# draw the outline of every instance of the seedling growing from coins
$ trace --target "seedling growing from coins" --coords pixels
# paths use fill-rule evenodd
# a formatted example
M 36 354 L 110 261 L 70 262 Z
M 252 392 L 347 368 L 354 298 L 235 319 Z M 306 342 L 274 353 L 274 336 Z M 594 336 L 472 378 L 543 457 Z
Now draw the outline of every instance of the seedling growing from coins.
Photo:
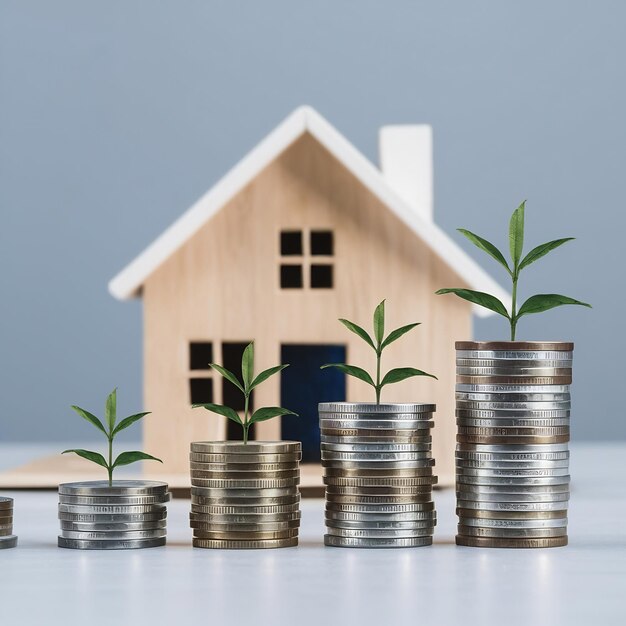
M 230 407 L 212 403 L 194 404 L 193 408 L 202 407 L 212 412 L 225 417 L 241 426 L 243 430 L 243 443 L 248 444 L 249 430 L 252 424 L 268 420 L 278 416 L 289 415 L 297 416 L 297 414 L 287 409 L 279 407 L 267 407 L 259 408 L 250 415 L 250 397 L 253 390 L 264 381 L 289 366 L 288 364 L 278 365 L 265 370 L 254 377 L 254 342 L 251 342 L 245 349 L 242 356 L 241 373 L 241 380 L 232 372 L 222 366 L 213 363 L 209 366 L 216 371 L 240 390 L 244 397 L 244 404 L 243 419 L 236 410 Z
M 521 317 L 531 314 L 543 312 L 553 308 L 565 305 L 579 305 L 591 308 L 591 305 L 560 294 L 537 294 L 527 299 L 518 309 L 517 305 L 518 283 L 521 271 L 553 250 L 574 239 L 570 237 L 554 240 L 540 245 L 536 247 L 523 257 L 525 200 L 513 213 L 509 225 L 509 243 L 511 259 L 511 264 L 507 261 L 502 253 L 496 246 L 479 236 L 465 229 L 457 230 L 466 237 L 479 248 L 488 254 L 504 267 L 512 280 L 512 300 L 510 313 L 500 300 L 491 294 L 462 288 L 448 288 L 437 290 L 436 295 L 452 293 L 463 299 L 493 311 L 509 320 L 511 341 L 515 341 L 517 325 Z
M 107 398 L 105 408 L 105 417 L 106 425 L 97 417 L 91 413 L 75 405 L 71 407 L 74 411 L 104 434 L 108 442 L 108 459 L 99 453 L 83 449 L 71 449 L 63 451 L 62 454 L 73 453 L 105 468 L 108 474 L 109 486 L 112 486 L 114 468 L 145 460 L 153 460 L 163 463 L 160 459 L 140 451 L 129 451 L 120 453 L 113 461 L 113 442 L 116 436 L 122 431 L 149 414 L 149 412 L 144 412 L 129 416 L 117 423 L 117 392 L 115 388 Z
M 437 379 L 437 377 L 421 370 L 410 367 L 396 368 L 389 371 L 381 378 L 381 361 L 383 350 L 392 343 L 421 323 L 412 323 L 401 327 L 391 332 L 385 338 L 385 299 L 375 309 L 373 317 L 373 338 L 365 329 L 346 319 L 338 319 L 344 326 L 364 340 L 374 351 L 376 355 L 376 377 L 375 381 L 367 371 L 357 366 L 335 363 L 322 365 L 321 369 L 332 367 L 336 368 L 348 375 L 352 376 L 361 380 L 375 388 L 376 405 L 380 404 L 381 389 L 388 384 L 396 383 L 415 376 L 425 376 Z

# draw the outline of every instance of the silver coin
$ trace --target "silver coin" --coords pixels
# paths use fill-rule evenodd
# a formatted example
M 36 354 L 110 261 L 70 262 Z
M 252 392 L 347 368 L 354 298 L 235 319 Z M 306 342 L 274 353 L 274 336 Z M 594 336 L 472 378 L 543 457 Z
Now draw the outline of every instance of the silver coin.
M 522 469 L 508 468 L 504 469 L 484 468 L 467 468 L 457 464 L 456 469 L 457 474 L 465 476 L 500 477 L 515 478 L 542 477 L 556 477 L 569 476 L 569 468 L 548 468 Z
M 375 451 L 369 452 L 346 452 L 326 450 L 322 449 L 321 454 L 322 460 L 361 461 L 367 461 L 371 462 L 380 461 L 420 461 L 425 466 L 432 466 L 435 464 L 434 459 L 424 457 L 424 454 L 417 452 L 379 452 Z
M 433 527 L 427 527 L 411 530 L 387 530 L 365 529 L 341 529 L 327 526 L 327 531 L 328 535 L 339 537 L 360 538 L 367 538 L 372 539 L 381 538 L 396 539 L 432 536 L 434 529 Z
M 423 445 L 419 444 L 401 443 L 403 444 L 393 443 L 329 443 L 322 440 L 321 445 L 321 450 L 336 452 L 363 453 L 377 453 L 375 452 L 394 453 L 400 452 L 405 453 L 418 453 L 422 455 L 430 453 L 430 445 L 425 450 Z
M 528 528 L 523 529 L 485 528 L 459 525 L 458 526 L 458 533 L 462 535 L 480 537 L 524 538 L 529 537 L 535 538 L 542 537 L 557 537 L 567 535 L 567 527 L 555 528 L 532 529 Z
M 243 473 L 261 473 L 276 472 L 281 473 L 287 471 L 298 472 L 300 465 L 298 461 L 287 463 L 237 463 L 233 464 L 225 463 L 207 463 L 195 461 L 190 461 L 190 470 L 225 472 L 236 474 Z
M 489 485 L 469 484 L 463 486 L 462 490 L 480 493 L 521 493 L 530 494 L 553 493 L 569 493 L 569 484 L 545 485 Z
M 209 515 L 255 515 L 278 514 L 291 513 L 299 511 L 299 503 L 281 506 L 279 505 L 265 507 L 261 506 L 207 506 L 192 500 L 192 510 Z
M 457 367 L 501 368 L 499 367 L 522 368 L 572 368 L 573 364 L 573 360 L 537 359 L 509 359 L 505 360 L 501 359 L 473 358 L 462 358 L 456 358 L 456 363 Z
M 387 497 L 394 496 L 405 496 L 409 497 L 422 496 L 426 494 L 430 496 L 432 493 L 432 483 L 427 484 L 389 485 L 381 485 L 379 484 L 375 486 L 349 483 L 326 486 L 326 498 L 332 495 L 341 496 L 355 496 L 359 497 L 368 496 L 383 496 Z
M 61 520 L 60 525 L 61 529 L 67 531 L 88 532 L 92 531 L 103 532 L 114 532 L 135 531 L 159 529 L 166 529 L 166 520 L 161 520 L 141 522 L 114 523 L 88 522 L 74 522 Z
M 376 431 L 370 432 L 366 432 L 363 436 L 359 435 L 329 435 L 327 430 L 321 429 L 321 442 L 327 445 L 407 445 L 414 446 L 416 451 L 430 450 L 432 446 L 432 436 L 414 436 L 410 434 L 405 437 L 400 435 L 380 436 Z M 355 432 L 354 429 L 348 429 L 348 432 Z M 399 431 L 391 431 L 393 434 Z M 388 431 L 377 431 L 380 432 L 390 432 Z M 330 431 L 333 432 L 342 432 L 340 431 Z
M 456 464 L 460 467 L 482 469 L 504 469 L 508 468 L 515 469 L 560 468 L 569 468 L 569 459 L 557 460 L 534 460 L 513 461 L 500 459 L 496 460 L 475 459 L 459 456 L 455 456 Z
M 383 531 L 388 532 L 403 531 L 407 532 L 412 531 L 418 531 L 413 534 L 421 534 L 426 529 L 429 533 L 436 525 L 436 516 L 432 518 L 407 522 L 401 522 L 351 521 L 336 520 L 329 518 L 325 518 L 325 524 L 328 529 L 360 530 L 367 531 Z
M 457 417 L 456 425 L 475 428 L 545 428 L 570 426 L 570 418 L 533 419 L 521 418 L 515 418 L 511 419 L 503 418 L 489 419 L 461 418 Z
M 138 505 L 76 505 L 59 503 L 58 508 L 59 513 L 99 514 L 120 515 L 144 514 L 151 513 L 156 513 L 166 509 L 166 504 Z
M 554 463 L 561 463 L 565 464 L 569 462 L 569 452 L 537 453 L 536 452 L 526 453 L 514 452 L 509 454 L 505 453 L 476 452 L 470 451 L 465 451 L 457 449 L 454 456 L 464 462 L 489 463 L 497 464 L 500 463 L 520 463 L 539 464 L 543 463 L 549 466 Z
M 293 478 L 299 478 L 300 474 L 299 470 L 272 471 L 270 472 L 233 472 L 229 471 L 219 472 L 211 470 L 203 470 L 191 469 L 190 474 L 193 483 L 197 479 L 244 481 L 257 480 L 283 480 Z
M 456 358 L 479 359 L 516 360 L 573 360 L 573 351 L 537 350 L 456 350 Z
M 327 413 L 355 413 L 359 414 L 366 413 L 382 414 L 403 413 L 431 413 L 436 411 L 436 405 L 432 404 L 410 403 L 400 403 L 384 404 L 368 403 L 328 402 L 318 404 L 318 409 L 320 414 Z
M 393 539 L 383 538 L 365 538 L 341 537 L 329 535 L 324 535 L 324 544 L 327 546 L 338 547 L 361 548 L 403 548 L 429 546 L 432 545 L 432 536 L 424 537 L 398 538 Z
M 353 439 L 347 439 L 347 437 L 355 437 L 360 441 L 366 442 L 381 441 L 390 441 L 396 443 L 416 443 L 421 444 L 428 443 L 432 443 L 432 438 L 430 429 L 411 430 L 412 429 L 379 429 L 369 430 L 352 426 L 348 426 L 340 428 L 326 428 L 322 425 L 320 431 L 322 440 L 329 441 L 328 437 L 339 437 L 347 443 L 356 441 Z
M 301 519 L 301 511 L 291 511 L 293 512 L 252 514 L 248 513 L 244 514 L 209 514 L 211 523 L 218 524 L 246 524 L 250 523 L 255 524 L 260 523 L 281 522 L 292 521 Z M 199 520 L 200 516 L 204 518 L 207 517 L 207 512 L 203 508 L 192 505 L 190 519 Z
M 350 505 L 368 507 L 378 507 L 408 505 L 416 504 L 420 506 L 424 506 L 433 507 L 432 494 L 432 490 L 430 489 L 426 492 L 417 494 L 405 495 L 353 495 L 337 494 L 327 491 L 325 495 L 327 507 L 332 504 L 336 506 L 343 505 Z
M 94 496 L 98 495 L 107 496 L 112 496 L 116 495 L 125 496 L 150 495 L 162 494 L 168 491 L 168 487 L 167 483 L 153 481 L 131 480 L 114 480 L 109 488 L 109 482 L 105 480 L 99 481 L 92 481 L 68 483 L 60 484 L 58 490 L 59 494 L 82 496 Z
M 461 400 L 457 399 L 456 402 L 457 409 L 488 410 L 497 410 L 501 411 L 516 410 L 571 410 L 571 401 L 549 402 L 505 402 L 479 401 Z
M 348 469 L 395 469 L 432 467 L 423 460 L 407 461 L 361 461 L 333 460 L 329 459 L 321 461 L 324 467 L 332 467 Z
M 536 493 L 532 494 L 508 493 L 488 493 L 472 492 L 461 489 L 456 490 L 456 496 L 458 500 L 465 500 L 479 502 L 567 502 L 570 498 L 570 494 L 566 492 L 560 493 Z
M 395 420 L 336 420 L 320 418 L 320 426 L 324 429 L 351 429 L 375 431 L 380 429 L 383 430 L 390 430 L 411 431 L 415 433 L 428 433 L 434 426 L 434 421 L 429 421 Z
M 379 413 L 368 413 L 360 414 L 356 413 L 326 412 L 319 415 L 320 421 L 327 420 L 352 422 L 369 421 L 410 421 L 419 424 L 433 420 L 435 414 L 431 413 L 391 413 L 387 414 Z
M 217 488 L 196 486 L 191 486 L 191 494 L 213 499 L 223 499 L 240 501 L 244 499 L 250 499 L 250 501 L 262 499 L 266 501 L 269 498 L 293 498 L 299 496 L 299 491 L 297 486 L 267 489 L 266 488 L 244 489 Z
M 343 512 L 327 510 L 325 515 L 327 519 L 334 520 L 361 522 L 390 522 L 413 521 L 430 519 L 435 515 L 433 511 L 416 511 L 404 513 L 361 513 Z
M 87 549 L 104 550 L 109 549 L 113 550 L 118 549 L 134 549 L 156 547 L 166 545 L 166 537 L 150 539 L 124 540 L 90 540 L 70 539 L 58 536 L 58 546 L 63 548 L 80 549 Z
M 80 531 L 62 530 L 62 537 L 66 539 L 85 540 L 101 540 L 110 541 L 154 539 L 166 536 L 166 529 L 153 529 L 151 530 L 127 531 L 115 532 L 117 531 Z
M 8 549 L 16 547 L 18 539 L 16 535 L 10 535 L 8 536 L 0 537 L 0 549 Z
M 455 389 L 456 392 L 472 393 L 499 393 L 516 394 L 539 393 L 570 393 L 571 385 L 523 385 L 501 384 L 496 383 L 494 384 L 456 384 Z
M 298 494 L 287 496 L 264 498 L 238 498 L 222 497 L 218 498 L 210 497 L 191 492 L 191 502 L 197 504 L 213 507 L 228 507 L 249 508 L 254 507 L 269 508 L 280 507 L 297 506 L 300 501 L 300 495 Z
M 285 454 L 216 454 L 195 452 L 191 452 L 189 456 L 190 461 L 195 462 L 218 464 L 226 466 L 241 464 L 256 464 L 293 463 L 301 460 L 301 453 Z
M 457 366 L 456 371 L 457 375 L 472 376 L 509 376 L 513 377 L 522 376 L 546 377 L 557 376 L 571 376 L 572 368 L 565 365 L 559 368 L 549 367 L 524 367 L 508 366 L 506 364 L 496 367 L 478 367 L 480 366 L 471 367 Z
M 204 479 L 192 477 L 191 482 L 192 486 L 217 489 L 231 490 L 248 490 L 271 489 L 278 489 L 297 486 L 300 484 L 300 476 L 296 477 L 279 479 L 231 479 Z
M 78 496 L 59 494 L 59 502 L 64 504 L 85 505 L 106 505 L 127 506 L 144 505 L 161 504 L 171 501 L 169 492 L 165 494 L 157 496 Z
M 564 485 L 570 482 L 570 475 L 551 477 L 528 477 L 524 478 L 504 477 L 476 476 L 469 476 L 457 473 L 456 476 L 457 484 L 497 485 L 499 486 L 504 485 L 508 486 L 513 485 L 523 486 L 540 485 L 544 486 L 549 485 Z
M 194 452 L 213 454 L 292 454 L 301 452 L 301 442 L 291 441 L 250 441 L 246 444 L 233 441 L 207 441 L 203 442 L 191 442 L 189 451 Z
M 384 513 L 382 514 L 434 511 L 434 502 L 401 504 L 347 504 L 337 503 L 327 500 L 325 506 L 326 510 L 339 512 L 362 513 Z
M 517 403 L 522 402 L 571 402 L 571 393 L 565 393 L 495 393 L 491 392 L 487 393 L 480 393 L 462 392 L 458 391 L 454 393 L 457 400 L 485 402 L 513 402 Z
M 521 410 L 505 410 L 501 411 L 497 410 L 479 409 L 457 409 L 455 411 L 456 418 L 483 419 L 497 419 L 501 418 L 510 419 L 557 419 L 570 418 L 571 410 L 541 410 L 537 411 Z
M 544 444 L 485 444 L 463 443 L 457 444 L 456 451 L 465 451 L 479 453 L 493 453 L 522 454 L 565 452 L 569 453 L 568 443 Z
M 84 523 L 134 523 L 163 520 L 167 518 L 167 509 L 162 509 L 164 510 L 153 513 L 125 514 L 106 514 L 98 513 L 94 514 L 84 513 L 59 512 L 58 519 L 65 521 L 79 522 Z
M 250 523 L 238 523 L 234 524 L 220 523 L 215 523 L 211 520 L 200 518 L 190 520 L 190 527 L 200 532 L 218 532 L 224 534 L 228 533 L 261 532 L 277 532 L 297 528 L 300 526 L 300 520 Z M 199 532 L 194 534 L 199 537 Z
M 457 500 L 456 506 L 460 509 L 475 509 L 489 511 L 559 511 L 567 508 L 564 502 L 477 502 L 466 500 Z
M 514 519 L 495 519 L 467 517 L 459 516 L 459 524 L 466 526 L 471 526 L 487 528 L 507 528 L 519 529 L 528 528 L 532 529 L 547 528 L 559 528 L 567 526 L 568 521 L 567 517 L 563 518 L 549 519 L 532 519 L 528 520 Z

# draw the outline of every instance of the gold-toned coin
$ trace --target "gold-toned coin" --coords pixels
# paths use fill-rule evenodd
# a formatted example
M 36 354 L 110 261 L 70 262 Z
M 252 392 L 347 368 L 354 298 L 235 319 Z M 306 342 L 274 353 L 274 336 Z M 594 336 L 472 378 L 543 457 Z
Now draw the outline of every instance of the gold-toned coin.
M 259 479 L 250 480 L 228 479 L 221 480 L 219 479 L 204 479 L 191 477 L 191 482 L 192 486 L 210 488 L 231 490 L 232 489 L 280 489 L 299 485 L 300 481 L 300 477 L 280 479 L 269 479 L 265 480 Z
M 216 540 L 193 538 L 193 546 L 198 548 L 219 549 L 260 549 L 277 548 L 296 547 L 298 544 L 298 537 L 291 537 L 293 538 L 279 539 L 255 540 Z
M 210 530 L 194 529 L 193 537 L 197 539 L 218 540 L 232 540 L 236 541 L 243 540 L 271 540 L 284 539 L 298 537 L 299 529 L 295 528 L 282 531 L 256 532 L 222 532 Z
M 417 431 L 409 429 L 377 429 L 355 428 L 321 428 L 322 442 L 325 437 L 358 437 L 361 439 L 369 438 L 373 441 L 381 441 L 388 440 L 397 443 L 432 443 L 432 437 L 430 434 L 415 434 Z M 430 432 L 430 429 L 423 429 L 424 433 Z
M 208 441 L 206 442 L 192 442 L 190 445 L 191 452 L 214 454 L 251 454 L 255 455 L 262 454 L 292 454 L 301 452 L 301 442 L 291 441 L 250 441 L 246 444 L 232 441 Z
M 526 539 L 549 538 L 562 537 L 567 535 L 567 526 L 555 528 L 527 529 L 493 528 L 466 526 L 458 524 L 458 533 L 463 536 L 470 537 L 505 538 Z
M 541 548 L 562 547 L 568 544 L 568 536 L 555 537 L 533 538 L 525 538 L 521 539 L 513 538 L 498 538 L 476 537 L 456 535 L 456 544 L 460 546 L 492 548 Z
M 194 470 L 226 472 L 269 472 L 289 470 L 298 470 L 300 466 L 299 461 L 284 463 L 206 463 L 195 461 L 190 461 L 190 468 Z
M 222 472 L 191 469 L 190 473 L 191 479 L 234 480 L 269 480 L 276 479 L 295 478 L 299 477 L 300 473 L 299 469 L 293 470 L 276 471 L 268 472 L 234 472 L 228 471 Z
M 258 463 L 283 463 L 301 461 L 301 453 L 269 454 L 212 454 L 208 453 L 190 452 L 190 461 L 210 463 L 227 464 L 237 464 L 241 463 L 245 464 Z

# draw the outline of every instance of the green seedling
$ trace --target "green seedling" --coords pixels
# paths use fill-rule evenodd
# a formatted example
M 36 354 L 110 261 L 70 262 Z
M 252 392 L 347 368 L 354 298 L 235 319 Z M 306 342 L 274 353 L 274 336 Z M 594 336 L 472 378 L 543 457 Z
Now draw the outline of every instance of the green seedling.
M 219 365 L 211 363 L 211 367 L 240 390 L 244 397 L 244 404 L 243 419 L 236 410 L 230 407 L 211 403 L 199 404 L 194 404 L 193 408 L 202 407 L 212 412 L 225 417 L 241 426 L 243 430 L 243 443 L 248 444 L 249 430 L 252 424 L 268 420 L 278 416 L 298 414 L 280 407 L 267 407 L 259 408 L 250 415 L 250 395 L 255 388 L 270 377 L 286 368 L 289 364 L 279 365 L 265 370 L 254 377 L 254 342 L 251 342 L 245 349 L 242 356 L 241 373 L 241 381 L 234 373 Z
M 113 442 L 118 433 L 145 417 L 150 412 L 143 412 L 124 418 L 117 424 L 117 389 L 111 392 L 106 401 L 105 410 L 106 427 L 99 418 L 87 411 L 75 405 L 71 407 L 74 411 L 104 434 L 108 441 L 108 459 L 99 453 L 83 449 L 72 449 L 66 450 L 61 454 L 74 453 L 105 468 L 108 474 L 109 486 L 112 485 L 114 469 L 120 466 L 128 465 L 138 461 L 147 460 L 163 461 L 155 457 L 140 451 L 129 451 L 120 453 L 113 461 Z
M 389 345 L 420 324 L 414 323 L 403 326 L 391 332 L 385 338 L 385 302 L 384 300 L 374 309 L 373 322 L 374 338 L 366 330 L 356 324 L 345 319 L 338 319 L 344 326 L 364 340 L 374 351 L 376 355 L 376 380 L 365 370 L 357 366 L 335 363 L 323 365 L 321 369 L 332 367 L 336 368 L 348 375 L 352 376 L 361 380 L 372 386 L 375 390 L 376 404 L 380 404 L 381 389 L 386 385 L 399 382 L 411 377 L 422 376 L 437 378 L 433 375 L 411 367 L 396 368 L 389 371 L 381 378 L 381 358 L 384 349 Z
M 488 241 L 465 229 L 457 229 L 479 248 L 488 254 L 504 267 L 512 280 L 512 300 L 510 313 L 500 300 L 491 294 L 460 288 L 449 288 L 437 290 L 437 295 L 452 293 L 463 299 L 493 311 L 506 318 L 510 324 L 510 339 L 515 342 L 517 325 L 521 317 L 531 314 L 543 312 L 553 308 L 565 305 L 579 305 L 591 308 L 591 305 L 560 294 L 538 294 L 530 297 L 518 308 L 517 302 L 518 290 L 518 283 L 521 271 L 553 250 L 574 239 L 570 237 L 554 240 L 540 245 L 536 247 L 523 257 L 525 200 L 512 214 L 509 227 L 509 243 L 511 259 L 511 265 L 505 258 L 501 251 Z

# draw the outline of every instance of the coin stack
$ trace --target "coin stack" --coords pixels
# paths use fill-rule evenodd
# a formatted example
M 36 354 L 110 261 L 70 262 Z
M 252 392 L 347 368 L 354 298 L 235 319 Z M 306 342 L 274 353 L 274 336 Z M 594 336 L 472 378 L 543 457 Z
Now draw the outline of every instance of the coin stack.
M 299 488 L 300 478 L 301 443 L 292 441 L 255 441 L 245 444 L 233 441 L 217 442 L 196 442 L 191 444 L 190 462 L 191 468 L 191 503 L 190 524 L 193 530 L 193 546 L 201 548 L 230 549 L 249 549 L 297 547 L 301 513 Z
M 325 520 L 327 531 L 325 542 L 326 546 L 374 548 L 413 547 L 431 545 L 436 518 L 432 496 L 432 487 L 438 480 L 433 474 L 434 460 L 431 455 L 431 437 L 430 432 L 435 405 L 425 404 L 320 403 L 319 410 L 321 433 L 321 454 L 326 490 Z
M 457 545 L 478 547 L 527 548 L 567 546 L 567 514 L 569 495 L 570 386 L 572 379 L 573 344 L 558 342 L 457 342 L 456 416 L 457 420 L 456 477 L 458 528 Z
M 17 536 L 13 535 L 13 499 L 6 497 L 0 497 L 0 549 L 14 548 L 17 544 Z
M 163 546 L 166 542 L 166 521 L 167 511 L 166 504 L 170 498 L 167 484 L 161 482 L 130 480 L 112 481 L 111 487 L 108 481 L 96 481 L 59 484 L 59 516 L 62 534 L 58 537 L 58 547 L 80 549 L 130 549 Z

